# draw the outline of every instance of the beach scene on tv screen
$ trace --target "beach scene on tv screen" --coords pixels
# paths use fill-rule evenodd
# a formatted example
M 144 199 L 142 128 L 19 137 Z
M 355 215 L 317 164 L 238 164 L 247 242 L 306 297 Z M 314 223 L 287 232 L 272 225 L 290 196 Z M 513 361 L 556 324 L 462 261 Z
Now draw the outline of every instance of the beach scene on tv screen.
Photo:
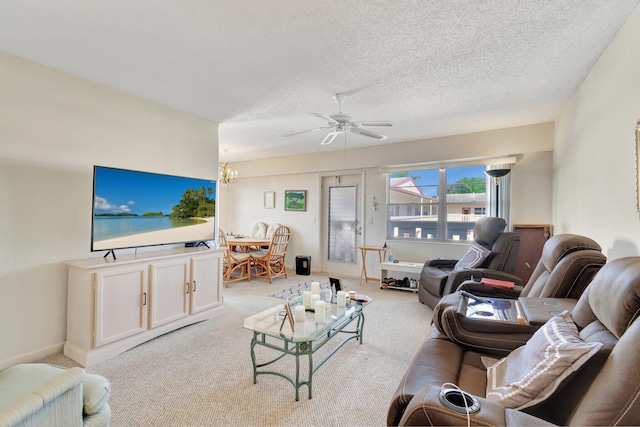
M 196 242 L 214 240 L 214 230 L 216 181 L 101 167 L 96 167 L 94 173 L 94 185 L 92 247 L 94 251 L 185 242 Z

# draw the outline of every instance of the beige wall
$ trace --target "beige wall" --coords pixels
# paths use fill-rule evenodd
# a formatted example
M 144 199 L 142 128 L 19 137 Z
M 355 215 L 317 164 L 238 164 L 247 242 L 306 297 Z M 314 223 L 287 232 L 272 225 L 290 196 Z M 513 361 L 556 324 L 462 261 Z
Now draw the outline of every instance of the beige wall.
M 636 9 L 607 50 L 602 56 L 565 108 L 557 123 L 556 148 L 554 155 L 554 179 L 553 216 L 556 232 L 567 232 L 587 235 L 599 242 L 609 259 L 640 254 L 640 223 L 636 206 L 636 159 L 634 129 L 640 116 L 640 54 L 640 9 Z
M 512 223 L 540 223 L 547 224 L 551 222 L 552 158 L 554 127 L 552 123 L 535 125 L 382 146 L 374 148 L 348 150 L 346 160 L 344 151 L 332 151 L 320 154 L 293 156 L 262 160 L 234 163 L 239 172 L 239 182 L 221 188 L 221 225 L 226 230 L 249 233 L 254 222 L 278 222 L 292 227 L 293 235 L 288 253 L 287 265 L 293 266 L 295 255 L 312 255 L 312 271 L 319 271 L 322 253 L 320 184 L 322 177 L 364 172 L 364 211 L 362 215 L 365 245 L 382 245 L 386 239 L 386 176 L 378 168 L 411 163 L 440 161 L 481 157 L 494 157 L 515 156 L 519 161 L 512 167 Z M 394 256 L 404 261 L 422 262 L 430 256 L 457 257 L 463 254 L 469 244 L 453 244 L 389 241 Z M 304 189 L 308 191 L 309 205 L 306 212 L 285 212 L 283 208 L 283 193 L 285 189 Z M 264 209 L 262 203 L 263 191 L 276 191 L 276 209 Z M 379 208 L 374 212 L 371 205 L 373 195 L 378 200 Z
M 0 368 L 61 350 L 66 336 L 67 271 L 63 262 L 73 259 L 103 256 L 90 251 L 92 172 L 93 164 L 205 178 L 216 178 L 218 157 L 218 125 L 66 74 L 0 53 L 0 323 L 1 327 Z

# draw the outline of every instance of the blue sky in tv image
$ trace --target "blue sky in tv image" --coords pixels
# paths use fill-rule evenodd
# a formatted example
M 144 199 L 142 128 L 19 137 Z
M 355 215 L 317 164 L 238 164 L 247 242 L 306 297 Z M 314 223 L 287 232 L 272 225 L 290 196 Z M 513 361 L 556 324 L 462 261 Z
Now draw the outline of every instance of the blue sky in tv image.
M 93 240 L 97 241 L 117 237 L 196 224 L 204 221 L 190 218 L 169 218 L 170 214 L 181 202 L 186 191 L 205 189 L 203 197 L 215 203 L 216 181 L 136 171 L 96 166 L 94 170 Z

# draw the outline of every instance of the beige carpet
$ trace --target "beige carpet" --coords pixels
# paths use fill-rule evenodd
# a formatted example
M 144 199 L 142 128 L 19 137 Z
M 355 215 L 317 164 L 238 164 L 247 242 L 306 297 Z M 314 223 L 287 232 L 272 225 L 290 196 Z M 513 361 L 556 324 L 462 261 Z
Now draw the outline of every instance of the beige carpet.
M 100 364 L 87 368 L 87 372 L 102 374 L 112 382 L 112 426 L 310 426 L 319 425 L 362 426 L 385 425 L 389 403 L 414 353 L 426 338 L 432 310 L 418 302 L 416 293 L 397 290 L 383 290 L 372 281 L 359 287 L 357 279 L 342 279 L 344 287 L 369 295 L 374 301 L 365 308 L 365 326 L 362 346 L 353 340 L 347 343 L 322 366 L 313 377 L 313 399 L 307 399 L 307 387 L 301 388 L 301 399 L 296 403 L 293 386 L 281 377 L 261 375 L 253 385 L 250 352 L 251 332 L 243 328 L 243 321 L 246 317 L 285 301 L 271 296 L 274 292 L 308 280 L 326 280 L 326 276 L 298 276 L 290 273 L 289 279 L 275 279 L 273 285 L 264 280 L 235 283 L 224 291 L 224 304 L 214 319 L 186 327 L 157 338 Z M 55 355 L 43 361 L 66 366 L 77 366 L 73 361 L 61 355 Z M 294 358 L 285 358 L 275 366 L 294 373 Z M 315 354 L 318 359 L 333 347 L 328 344 Z M 258 356 L 266 360 L 267 354 L 259 348 Z

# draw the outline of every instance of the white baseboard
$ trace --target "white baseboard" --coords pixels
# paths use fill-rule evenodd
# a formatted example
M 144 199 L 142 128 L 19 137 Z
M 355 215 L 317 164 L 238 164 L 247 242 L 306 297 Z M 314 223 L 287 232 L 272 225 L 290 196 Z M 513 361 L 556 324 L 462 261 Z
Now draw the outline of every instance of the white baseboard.
M 3 370 L 12 366 L 23 363 L 31 363 L 37 360 L 39 360 L 55 354 L 61 353 L 63 351 L 64 343 L 64 342 L 56 344 L 40 349 L 19 355 L 10 359 L 7 359 L 0 361 L 0 370 Z

